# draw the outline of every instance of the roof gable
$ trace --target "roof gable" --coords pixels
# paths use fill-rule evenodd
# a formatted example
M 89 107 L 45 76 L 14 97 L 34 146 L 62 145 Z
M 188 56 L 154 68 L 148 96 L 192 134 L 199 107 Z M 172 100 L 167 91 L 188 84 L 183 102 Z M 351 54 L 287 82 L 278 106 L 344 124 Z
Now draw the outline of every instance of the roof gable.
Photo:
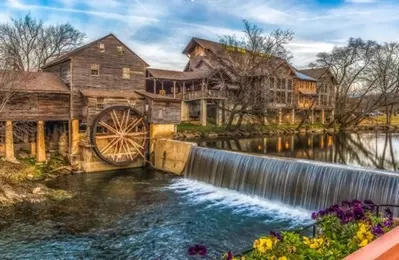
M 110 37 L 112 37 L 120 43 L 123 47 L 134 55 L 143 62 L 143 63 L 146 67 L 150 66 L 145 61 L 134 52 L 126 45 L 113 34 L 111 33 L 103 37 L 88 43 L 69 52 L 50 62 L 43 66 L 42 69 L 44 69 L 50 67 L 68 60 L 72 57 L 77 55 L 81 52 L 106 39 Z

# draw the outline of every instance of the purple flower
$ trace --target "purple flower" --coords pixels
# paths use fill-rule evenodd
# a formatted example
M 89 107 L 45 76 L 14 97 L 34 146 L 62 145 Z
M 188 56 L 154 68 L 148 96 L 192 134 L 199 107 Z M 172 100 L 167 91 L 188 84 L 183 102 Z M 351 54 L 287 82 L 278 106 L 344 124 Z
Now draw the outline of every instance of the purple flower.
M 361 207 L 362 206 L 362 202 L 359 200 L 353 200 L 351 203 L 352 206 L 355 207 Z
M 378 224 L 372 228 L 372 231 L 373 235 L 377 237 L 382 235 L 384 234 L 384 230 L 382 228 L 381 224 Z
M 188 250 L 188 254 L 192 256 L 198 255 L 205 256 L 207 252 L 207 251 L 206 247 L 198 244 L 195 244 L 195 245 L 189 248 Z
M 233 255 L 232 252 L 229 251 L 227 254 L 227 256 L 226 260 L 232 260 L 233 259 Z
M 393 223 L 394 222 L 390 219 L 386 220 L 385 220 L 383 224 L 384 224 L 384 226 L 389 228 L 392 227 Z
M 313 221 L 314 220 L 318 218 L 318 214 L 315 212 L 313 212 L 311 218 L 312 216 Z
M 276 231 L 272 231 L 271 230 L 270 235 L 275 237 L 279 240 L 282 241 L 283 239 L 283 238 L 280 232 Z
M 354 215 L 356 220 L 362 219 L 365 215 L 364 216 L 364 211 L 362 207 L 354 207 L 353 210 Z
M 389 208 L 385 208 L 384 210 L 385 216 L 390 217 L 388 218 L 392 218 L 393 217 L 393 213 L 392 212 Z

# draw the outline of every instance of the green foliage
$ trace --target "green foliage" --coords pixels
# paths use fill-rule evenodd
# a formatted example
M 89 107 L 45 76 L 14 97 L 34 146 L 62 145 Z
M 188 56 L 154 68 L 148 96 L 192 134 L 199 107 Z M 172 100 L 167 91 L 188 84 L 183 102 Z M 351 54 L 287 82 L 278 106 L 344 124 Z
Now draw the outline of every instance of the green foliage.
M 254 250 L 243 257 L 248 260 L 272 259 L 276 260 L 299 259 L 307 260 L 314 259 L 342 259 L 346 256 L 365 246 L 379 236 L 393 229 L 395 225 L 391 226 L 382 224 L 393 217 L 391 216 L 387 217 L 377 216 L 371 212 L 367 212 L 365 217 L 356 220 L 354 219 L 348 222 L 342 222 L 338 216 L 333 214 L 327 214 L 319 218 L 318 232 L 314 238 L 303 236 L 296 232 L 273 232 L 268 236 L 261 237 L 254 242 Z M 378 233 L 378 226 L 383 228 L 383 232 Z

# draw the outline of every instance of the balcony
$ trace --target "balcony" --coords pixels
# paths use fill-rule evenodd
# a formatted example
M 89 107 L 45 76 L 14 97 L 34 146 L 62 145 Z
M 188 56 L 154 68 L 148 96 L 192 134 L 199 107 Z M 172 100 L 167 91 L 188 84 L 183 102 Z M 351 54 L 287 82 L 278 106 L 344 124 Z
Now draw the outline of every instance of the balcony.
M 196 91 L 187 91 L 186 93 L 182 94 L 180 92 L 179 97 L 183 97 L 183 100 L 188 101 L 198 100 L 202 99 L 219 100 L 227 99 L 231 94 L 231 92 L 215 90 L 211 90 L 203 91 L 200 90 Z

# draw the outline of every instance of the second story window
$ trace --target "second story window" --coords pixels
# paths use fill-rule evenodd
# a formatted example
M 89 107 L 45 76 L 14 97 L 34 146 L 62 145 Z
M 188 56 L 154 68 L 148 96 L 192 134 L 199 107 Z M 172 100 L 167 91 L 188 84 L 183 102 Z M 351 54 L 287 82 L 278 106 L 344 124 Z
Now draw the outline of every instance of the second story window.
M 99 46 L 100 52 L 103 52 L 101 53 L 105 52 L 105 45 L 102 43 L 100 43 Z
M 99 65 L 97 64 L 91 64 L 91 75 L 94 76 L 98 76 L 99 74 Z
M 119 55 L 122 55 L 124 53 L 124 49 L 123 46 L 118 46 L 117 49 Z
M 130 71 L 130 68 L 123 68 L 123 79 L 130 79 L 130 73 L 131 75 Z

